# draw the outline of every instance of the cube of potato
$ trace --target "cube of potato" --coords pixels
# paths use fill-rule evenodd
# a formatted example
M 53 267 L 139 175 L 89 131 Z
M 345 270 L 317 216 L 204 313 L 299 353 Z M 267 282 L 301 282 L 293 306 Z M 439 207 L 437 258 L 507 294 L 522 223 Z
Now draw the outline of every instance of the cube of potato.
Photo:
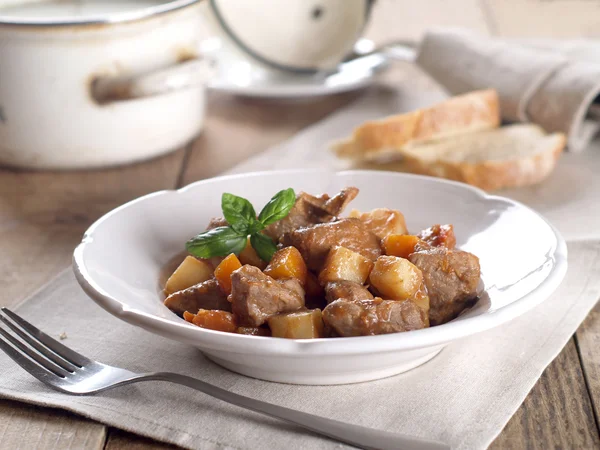
M 306 311 L 299 311 L 277 315 L 270 318 L 267 321 L 273 337 L 278 337 L 294 339 L 307 339 L 324 337 L 324 326 L 320 309 Z
M 393 256 L 380 256 L 376 261 L 372 270 L 369 278 L 372 285 L 384 298 L 396 300 L 402 300 L 414 297 L 419 290 L 423 288 L 424 282 L 423 274 L 419 268 L 406 259 Z
M 214 273 L 215 277 L 223 291 L 228 295 L 231 294 L 232 283 L 231 280 L 231 274 L 236 270 L 242 267 L 242 265 L 239 260 L 235 254 L 231 253 L 215 268 Z
M 398 211 L 385 208 L 378 208 L 366 213 L 361 213 L 357 210 L 352 210 L 349 216 L 360 219 L 370 231 L 380 239 L 384 239 L 387 235 L 394 234 L 407 234 L 408 232 L 403 214 Z
M 343 247 L 338 246 L 331 249 L 329 252 L 322 270 L 319 275 L 319 283 L 324 286 L 328 282 L 345 280 L 355 282 L 362 285 L 367 279 L 373 267 L 373 262 L 360 254 Z
M 164 290 L 167 295 L 180 291 L 197 284 L 205 281 L 211 278 L 213 274 L 213 267 L 206 261 L 200 260 L 192 256 L 187 256 L 184 260 L 167 280 L 165 286 Z
M 275 279 L 297 278 L 303 286 L 306 282 L 306 280 L 308 269 L 299 251 L 294 247 L 290 246 L 279 250 L 274 254 L 268 266 L 264 269 L 264 273 Z
M 247 264 L 254 266 L 264 270 L 267 265 L 267 263 L 260 258 L 253 247 L 251 246 L 249 238 L 246 245 L 246 246 L 238 256 L 238 258 L 243 266 Z
M 413 253 L 417 250 L 419 246 L 424 247 L 428 245 L 417 236 L 413 235 L 399 235 L 393 234 L 385 237 L 382 242 L 383 247 L 386 255 L 395 256 L 407 259 Z
M 208 310 L 200 309 L 191 322 L 200 327 L 218 331 L 228 332 L 232 333 L 236 332 L 237 328 L 233 314 L 225 311 L 217 310 Z

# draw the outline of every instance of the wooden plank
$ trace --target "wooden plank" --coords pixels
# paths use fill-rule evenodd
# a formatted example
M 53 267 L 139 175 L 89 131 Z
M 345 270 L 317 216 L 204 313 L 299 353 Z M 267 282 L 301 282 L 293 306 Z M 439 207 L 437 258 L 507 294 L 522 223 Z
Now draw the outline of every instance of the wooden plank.
M 0 283 L 3 287 L 3 295 L 0 301 L 0 306 L 12 306 L 26 297 L 70 264 L 72 252 L 87 227 L 102 215 L 120 204 L 146 193 L 175 186 L 185 152 L 181 150 L 162 158 L 128 167 L 97 171 L 71 172 L 28 172 L 0 170 L 0 271 Z
M 181 447 L 158 442 L 153 440 L 120 430 L 110 429 L 109 437 L 106 443 L 105 450 L 158 450 L 177 449 Z
M 69 448 L 73 449 L 90 450 L 101 449 L 104 445 L 106 433 L 104 426 L 61 410 L 47 409 L 38 408 L 6 400 L 0 400 L 0 448 L 7 449 L 23 449 L 56 450 Z
M 70 264 L 72 252 L 87 227 L 101 215 L 120 204 L 139 196 L 157 190 L 175 187 L 181 171 L 184 149 L 164 157 L 130 167 L 93 171 L 67 172 L 32 172 L 0 170 L 0 254 L 0 283 L 3 287 L 3 295 L 0 299 L 0 306 L 14 306 Z M 103 447 L 106 436 L 106 426 L 62 412 L 2 401 L 0 405 L 0 448 L 83 448 L 98 449 Z
M 280 101 L 246 98 L 216 94 L 209 95 L 208 114 L 205 130 L 194 145 L 183 179 L 183 185 L 201 179 L 215 176 L 248 158 L 284 140 L 310 124 L 319 120 L 333 111 L 357 98 L 356 92 L 317 99 L 297 101 Z
M 600 425 L 600 353 L 598 350 L 600 347 L 600 302 L 588 316 L 576 333 L 576 340 L 589 393 L 591 398 L 596 420 L 596 425 Z
M 578 448 L 585 449 L 600 448 L 600 440 L 594 419 L 593 411 L 580 363 L 575 343 L 572 338 L 561 353 L 549 366 L 527 397 L 523 404 L 509 422 L 503 431 L 490 447 L 491 450 L 516 449 L 544 450 L 551 448 Z

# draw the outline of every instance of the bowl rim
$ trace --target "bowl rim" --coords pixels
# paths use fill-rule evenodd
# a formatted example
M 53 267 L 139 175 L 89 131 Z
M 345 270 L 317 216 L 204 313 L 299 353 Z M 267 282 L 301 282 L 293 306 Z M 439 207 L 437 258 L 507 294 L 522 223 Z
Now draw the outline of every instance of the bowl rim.
M 365 170 L 293 169 L 291 170 L 261 171 L 221 176 L 198 181 L 178 189 L 157 191 L 132 200 L 112 210 L 101 217 L 88 228 L 73 254 L 73 269 L 78 282 L 86 294 L 105 310 L 120 319 L 159 335 L 203 348 L 217 350 L 227 347 L 228 352 L 306 356 L 323 355 L 350 355 L 410 350 L 439 346 L 501 325 L 527 312 L 548 298 L 560 285 L 567 271 L 567 246 L 564 239 L 553 225 L 540 214 L 521 203 L 501 196 L 491 195 L 480 189 L 463 183 L 428 176 L 385 171 Z M 446 184 L 460 188 L 485 201 L 499 201 L 528 211 L 539 217 L 553 233 L 556 239 L 556 248 L 553 256 L 554 264 L 547 276 L 536 288 L 505 306 L 490 312 L 437 326 L 409 332 L 370 336 L 347 337 L 336 339 L 325 338 L 304 340 L 242 335 L 205 329 L 189 324 L 182 319 L 179 323 L 137 310 L 107 293 L 97 284 L 86 269 L 84 251 L 93 240 L 93 233 L 108 219 L 134 204 L 147 201 L 159 196 L 176 195 L 216 181 L 277 174 L 293 175 L 319 173 L 333 176 L 358 174 L 423 179 L 429 182 Z

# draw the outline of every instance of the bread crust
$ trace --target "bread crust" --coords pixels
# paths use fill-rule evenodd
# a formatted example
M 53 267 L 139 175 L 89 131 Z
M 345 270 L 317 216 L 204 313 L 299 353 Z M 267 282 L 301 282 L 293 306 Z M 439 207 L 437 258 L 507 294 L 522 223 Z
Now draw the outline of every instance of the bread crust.
M 452 98 L 431 107 L 389 117 L 379 120 L 366 122 L 355 129 L 351 138 L 333 144 L 332 149 L 340 157 L 356 159 L 370 159 L 396 152 L 434 140 L 490 129 L 497 128 L 500 123 L 500 116 L 498 95 L 496 91 L 491 89 L 473 92 Z
M 444 161 L 439 159 L 435 161 L 425 161 L 421 159 L 414 153 L 405 155 L 404 164 L 407 170 L 414 173 L 434 176 L 467 183 L 487 191 L 491 191 L 505 188 L 526 186 L 536 184 L 542 181 L 553 171 L 560 156 L 566 144 L 566 136 L 561 133 L 556 133 L 547 137 L 553 138 L 552 146 L 543 151 L 509 160 L 495 161 L 490 160 L 473 163 Z

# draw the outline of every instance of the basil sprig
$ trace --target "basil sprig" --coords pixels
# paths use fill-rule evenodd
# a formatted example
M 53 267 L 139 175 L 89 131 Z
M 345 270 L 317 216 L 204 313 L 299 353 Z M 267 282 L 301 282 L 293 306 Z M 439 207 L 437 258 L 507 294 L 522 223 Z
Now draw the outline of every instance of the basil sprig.
M 265 226 L 266 226 L 282 219 L 288 215 L 291 208 L 295 203 L 296 197 L 294 190 L 290 188 L 277 193 L 265 206 L 261 211 L 257 219 Z
M 255 250 L 258 255 L 263 261 L 270 262 L 273 256 L 277 249 L 276 245 L 271 238 L 259 232 L 251 235 L 250 238 L 250 242 L 252 246 Z
M 276 193 L 260 212 L 257 218 L 254 208 L 249 201 L 241 197 L 228 193 L 223 193 L 221 204 L 223 214 L 229 225 L 213 229 L 200 234 L 189 240 L 186 244 L 186 249 L 191 255 L 201 258 L 210 258 L 216 256 L 226 256 L 231 253 L 238 254 L 245 248 L 249 235 L 250 243 L 260 258 L 269 263 L 277 248 L 272 239 L 262 233 L 267 226 L 287 216 L 295 203 L 296 196 L 292 187 Z
M 226 256 L 232 253 L 239 254 L 245 248 L 247 241 L 247 236 L 239 234 L 235 229 L 229 226 L 224 226 L 213 229 L 198 235 L 186 243 L 186 248 L 189 253 L 200 258 L 210 258 L 214 256 Z
M 222 196 L 221 205 L 224 217 L 227 221 L 232 229 L 242 234 L 247 233 L 249 228 L 256 220 L 256 214 L 252 205 L 248 200 L 225 192 Z

